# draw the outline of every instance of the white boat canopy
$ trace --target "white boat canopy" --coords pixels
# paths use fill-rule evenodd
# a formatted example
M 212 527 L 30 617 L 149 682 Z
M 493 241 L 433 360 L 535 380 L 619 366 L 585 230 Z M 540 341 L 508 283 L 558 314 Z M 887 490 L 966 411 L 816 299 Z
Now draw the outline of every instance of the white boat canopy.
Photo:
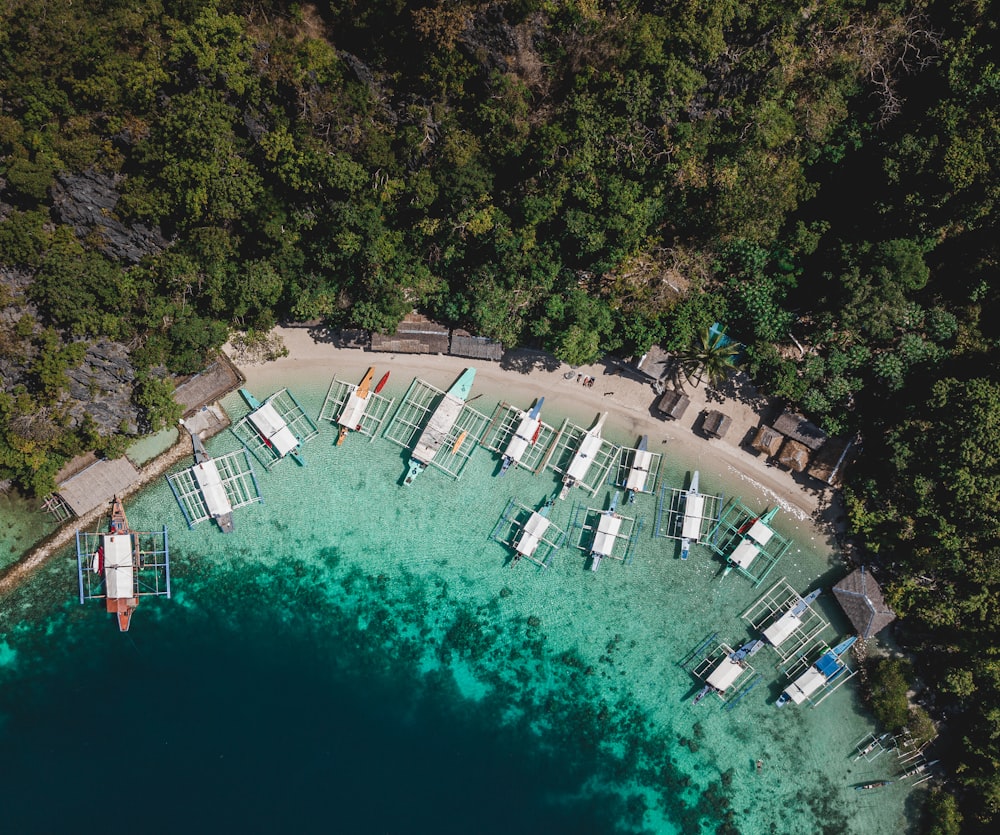
M 756 520 L 747 532 L 746 536 L 758 544 L 762 546 L 766 545 L 774 535 L 774 531 L 761 521 Z
M 684 517 L 682 529 L 682 537 L 695 541 L 699 540 L 702 531 L 703 515 L 705 496 L 701 494 L 688 494 L 685 503 Z
M 348 396 L 347 401 L 337 420 L 338 424 L 352 430 L 356 430 L 361 424 L 365 413 L 366 407 L 370 401 L 366 398 L 360 397 L 355 390 Z
M 622 517 L 616 514 L 602 513 L 600 517 L 592 548 L 592 553 L 601 556 L 610 556 L 623 521 Z
M 133 556 L 132 549 L 132 536 L 128 534 L 107 534 L 102 536 L 102 544 L 104 551 L 104 566 L 106 581 L 107 597 L 115 599 L 135 597 Z
M 646 450 L 635 450 L 634 457 L 625 485 L 627 489 L 633 490 L 641 492 L 645 490 L 654 454 Z
M 520 462 L 541 424 L 541 418 L 531 418 L 528 414 L 524 414 L 518 426 L 507 445 L 503 455 L 508 456 L 515 464 Z
M 721 662 L 706 678 L 706 683 L 710 685 L 721 693 L 730 687 L 738 679 L 745 669 L 743 665 L 727 656 Z
M 249 419 L 265 439 L 267 439 L 280 456 L 283 457 L 299 446 L 299 442 L 272 404 L 266 402 L 249 415 Z
M 588 432 L 581 440 L 580 445 L 567 470 L 566 476 L 579 482 L 584 480 L 597 453 L 602 448 L 603 440 L 599 432 Z
M 215 461 L 210 459 L 193 466 L 192 472 L 201 492 L 210 516 L 217 517 L 231 513 L 233 508 L 224 486 Z
M 743 569 L 747 569 L 759 553 L 759 546 L 748 539 L 744 539 L 739 543 L 734 551 L 729 557 L 729 561 Z
M 522 533 L 515 546 L 517 553 L 529 557 L 533 555 L 551 523 L 550 519 L 534 511 L 523 528 Z
M 773 623 L 763 630 L 763 635 L 773 646 L 778 647 L 789 637 L 795 632 L 802 623 L 801 617 L 789 609 Z
M 827 677 L 813 665 L 784 690 L 795 704 L 800 704 L 827 683 Z

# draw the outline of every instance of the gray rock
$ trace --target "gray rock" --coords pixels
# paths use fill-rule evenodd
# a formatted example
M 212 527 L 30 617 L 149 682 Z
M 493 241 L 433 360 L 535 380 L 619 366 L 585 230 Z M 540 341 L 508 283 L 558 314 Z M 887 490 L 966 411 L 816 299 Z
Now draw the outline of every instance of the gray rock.
M 147 254 L 161 251 L 169 244 L 158 229 L 141 224 L 126 225 L 116 216 L 115 211 L 120 195 L 117 188 L 120 179 L 111 174 L 91 170 L 80 174 L 59 173 L 51 190 L 55 213 L 61 221 L 73 227 L 77 235 L 83 238 L 96 233 L 104 240 L 102 251 L 111 257 L 137 263 Z

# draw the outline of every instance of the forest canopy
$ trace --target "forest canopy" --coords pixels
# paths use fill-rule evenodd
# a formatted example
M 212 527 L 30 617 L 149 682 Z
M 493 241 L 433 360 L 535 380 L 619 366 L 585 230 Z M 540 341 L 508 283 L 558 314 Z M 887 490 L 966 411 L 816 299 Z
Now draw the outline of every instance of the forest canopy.
M 1000 679 L 993 668 L 1000 617 L 996 545 L 1000 503 L 1000 381 L 995 362 L 998 314 L 996 209 L 1000 147 L 996 8 L 990 0 L 833 0 L 825 3 L 730 0 L 381 0 L 316 3 L 160 0 L 0 1 L 0 478 L 38 495 L 51 491 L 59 466 L 80 451 L 114 452 L 125 437 L 174 422 L 173 379 L 198 371 L 234 330 L 263 333 L 282 320 L 390 332 L 411 309 L 511 346 L 534 345 L 571 364 L 643 354 L 653 343 L 683 354 L 717 321 L 743 346 L 743 366 L 761 389 L 797 408 L 830 432 L 858 438 L 863 454 L 846 491 L 855 538 L 889 576 L 889 594 L 950 724 L 968 831 L 987 827 L 1000 811 L 1000 732 L 972 733 L 1000 718 Z M 80 401 L 122 395 L 121 421 L 95 422 Z M 79 376 L 99 366 L 114 370 L 80 390 Z

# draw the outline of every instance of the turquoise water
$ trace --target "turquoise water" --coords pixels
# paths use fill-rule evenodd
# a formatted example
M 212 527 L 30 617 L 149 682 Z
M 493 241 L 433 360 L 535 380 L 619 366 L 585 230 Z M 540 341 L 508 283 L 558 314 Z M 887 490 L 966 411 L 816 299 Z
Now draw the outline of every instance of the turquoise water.
M 677 663 L 711 631 L 732 645 L 751 636 L 739 614 L 781 575 L 801 590 L 839 579 L 828 544 L 803 522 L 780 513 L 774 525 L 795 544 L 759 590 L 735 575 L 719 581 L 720 562 L 702 547 L 683 563 L 672 540 L 653 539 L 655 500 L 642 496 L 625 511 L 645 520 L 632 564 L 606 561 L 592 574 L 582 551 L 565 546 L 548 572 L 525 563 L 509 568 L 509 550 L 488 538 L 511 496 L 535 508 L 556 488 L 555 474 L 515 472 L 496 479 L 497 457 L 480 448 L 457 483 L 433 468 L 405 488 L 406 453 L 387 441 L 351 435 L 339 449 L 329 425 L 305 447 L 306 468 L 282 461 L 270 473 L 257 466 L 265 503 L 236 510 L 236 533 L 225 537 L 207 521 L 189 532 L 164 480 L 131 501 L 127 509 L 133 529 L 170 528 L 174 599 L 143 601 L 124 636 L 98 604 L 78 605 L 74 556 L 54 559 L 0 605 L 0 743 L 19 763 L 0 788 L 11 831 L 50 831 L 69 822 L 88 831 L 108 826 L 97 783 L 120 767 L 142 787 L 127 791 L 146 831 L 170 831 L 189 823 L 250 831 L 606 832 L 903 833 L 910 802 L 901 783 L 871 794 L 852 790 L 859 781 L 893 776 L 889 763 L 853 763 L 854 744 L 872 728 L 850 681 L 816 710 L 772 707 L 780 690 L 776 656 L 764 650 L 753 661 L 765 680 L 730 712 L 713 696 L 692 707 L 695 680 Z M 666 483 L 679 486 L 692 465 L 701 469 L 702 490 L 740 496 L 752 508 L 768 504 L 732 474 L 712 472 L 709 460 L 682 461 L 666 445 Z M 313 418 L 330 380 L 285 379 Z M 575 501 L 603 508 L 606 490 L 591 499 L 576 491 L 554 508 L 553 521 L 565 529 Z M 831 642 L 847 628 L 828 594 L 819 605 L 832 624 Z M 216 454 L 238 447 L 227 432 L 209 444 Z M 224 403 L 234 416 L 245 412 L 238 395 Z

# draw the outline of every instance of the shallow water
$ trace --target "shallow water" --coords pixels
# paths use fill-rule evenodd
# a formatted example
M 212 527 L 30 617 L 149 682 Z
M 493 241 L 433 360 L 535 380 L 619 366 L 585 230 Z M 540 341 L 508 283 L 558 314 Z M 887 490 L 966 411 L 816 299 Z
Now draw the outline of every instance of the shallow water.
M 876 794 L 854 792 L 854 783 L 892 775 L 888 759 L 859 767 L 851 760 L 856 742 L 873 728 L 850 681 L 816 709 L 772 706 L 783 682 L 770 649 L 753 658 L 763 681 L 730 711 L 714 696 L 692 706 L 697 681 L 677 663 L 712 632 L 734 646 L 752 636 L 740 613 L 782 575 L 801 592 L 831 578 L 835 561 L 824 539 L 803 521 L 780 512 L 774 524 L 794 545 L 758 590 L 736 575 L 719 580 L 720 560 L 700 546 L 682 563 L 673 540 L 654 539 L 655 499 L 644 495 L 623 511 L 644 521 L 632 563 L 606 562 L 593 574 L 573 535 L 546 572 L 526 563 L 510 568 L 508 548 L 488 538 L 511 496 L 537 508 L 557 485 L 554 474 L 513 471 L 499 480 L 497 457 L 479 448 L 458 482 L 431 468 L 410 487 L 401 487 L 407 455 L 392 443 L 351 435 L 339 449 L 329 425 L 305 447 L 306 468 L 285 460 L 268 473 L 256 466 L 266 503 L 236 510 L 236 533 L 225 537 L 207 521 L 189 531 L 164 480 L 131 501 L 127 509 L 133 529 L 170 528 L 174 599 L 145 599 L 124 636 L 98 603 L 78 605 L 75 555 L 54 559 L 0 605 L 0 747 L 16 754 L 0 789 L 10 832 L 107 829 L 116 783 L 130 816 L 144 831 L 173 831 L 192 823 L 251 831 L 467 832 L 854 833 L 905 832 L 906 785 L 897 783 Z M 710 460 L 678 460 L 667 445 L 663 476 L 679 487 L 693 465 L 701 470 L 702 490 L 739 496 L 754 509 L 768 504 L 733 473 L 712 472 Z M 554 508 L 553 522 L 567 528 L 575 503 L 604 508 L 608 490 L 590 499 L 576 491 Z M 318 413 L 328 379 L 292 389 L 312 418 Z M 819 598 L 832 644 L 847 628 L 830 595 Z M 209 444 L 216 455 L 238 447 L 227 432 Z M 234 416 L 246 411 L 237 395 L 224 403 Z M 609 426 L 614 441 L 635 442 Z

